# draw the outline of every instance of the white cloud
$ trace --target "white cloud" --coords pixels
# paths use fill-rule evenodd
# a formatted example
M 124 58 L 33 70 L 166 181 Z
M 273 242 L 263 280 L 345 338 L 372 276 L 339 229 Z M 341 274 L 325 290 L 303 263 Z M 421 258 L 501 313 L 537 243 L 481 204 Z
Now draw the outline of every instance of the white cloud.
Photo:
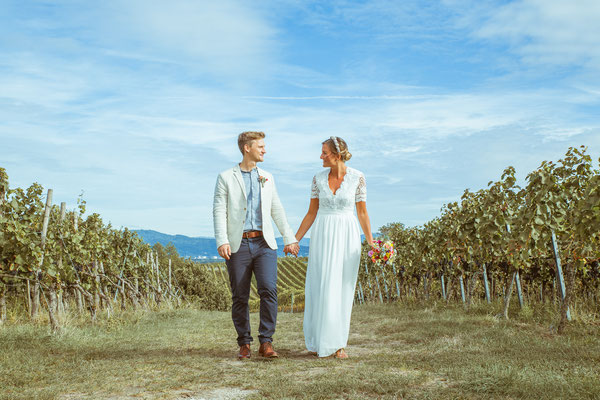
M 274 61 L 272 57 L 276 54 L 277 44 L 275 40 L 276 30 L 268 22 L 257 7 L 250 7 L 248 2 L 233 0 L 215 2 L 209 1 L 176 0 L 167 2 L 156 0 L 127 0 L 111 5 L 101 6 L 100 11 L 106 18 L 98 23 L 102 34 L 106 34 L 106 38 L 97 40 L 113 48 L 132 50 L 147 55 L 159 54 L 162 59 L 184 61 L 201 71 L 206 71 L 215 75 L 225 75 L 240 74 L 245 77 L 263 75 L 265 67 Z M 122 43 L 124 36 L 128 41 Z
M 506 4 L 487 12 L 482 26 L 474 32 L 481 38 L 506 40 L 513 48 L 526 62 L 542 65 L 547 63 L 563 65 L 585 66 L 596 69 L 600 68 L 600 2 L 593 0 L 564 1 L 558 0 L 521 0 Z

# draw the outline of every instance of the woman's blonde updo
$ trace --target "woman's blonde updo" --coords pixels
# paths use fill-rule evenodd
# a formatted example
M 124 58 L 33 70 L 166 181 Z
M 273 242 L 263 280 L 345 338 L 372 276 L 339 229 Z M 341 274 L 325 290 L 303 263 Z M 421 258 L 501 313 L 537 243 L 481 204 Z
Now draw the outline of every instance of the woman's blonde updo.
M 345 162 L 351 159 L 352 155 L 348 150 L 348 147 L 346 143 L 342 138 L 333 136 L 321 143 L 323 144 L 327 144 L 332 153 L 336 155 L 340 155 L 340 159 Z

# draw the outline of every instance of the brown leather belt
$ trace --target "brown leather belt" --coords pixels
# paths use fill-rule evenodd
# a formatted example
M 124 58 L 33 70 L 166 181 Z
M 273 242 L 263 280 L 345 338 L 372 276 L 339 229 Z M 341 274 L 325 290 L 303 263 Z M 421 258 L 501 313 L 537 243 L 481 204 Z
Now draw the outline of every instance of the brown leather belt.
M 259 237 L 263 235 L 262 231 L 249 231 L 243 233 L 242 238 L 252 238 Z

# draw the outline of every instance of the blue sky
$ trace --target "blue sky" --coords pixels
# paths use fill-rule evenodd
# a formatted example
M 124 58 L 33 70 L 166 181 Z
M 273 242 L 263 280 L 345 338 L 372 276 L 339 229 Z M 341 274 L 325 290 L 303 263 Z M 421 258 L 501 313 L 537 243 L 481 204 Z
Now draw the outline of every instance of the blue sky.
M 321 142 L 333 134 L 345 138 L 354 157 L 347 164 L 366 173 L 368 191 L 367 205 L 374 230 L 391 221 L 417 226 L 438 215 L 442 204 L 459 199 L 465 188 L 476 190 L 499 178 L 505 166 L 514 165 L 521 180 L 544 160 L 558 160 L 570 146 L 586 145 L 596 161 L 600 153 L 600 4 L 597 0 L 441 1 L 224 1 L 140 0 L 93 2 L 0 0 L 0 166 L 7 169 L 12 186 L 28 187 L 34 181 L 54 190 L 54 200 L 73 208 L 82 190 L 90 212 L 98 212 L 114 226 L 196 236 L 212 236 L 212 195 L 217 174 L 242 159 L 236 144 L 237 133 L 247 130 L 264 130 L 268 152 L 262 166 L 273 173 L 292 228 L 296 229 L 308 207 L 311 177 L 322 168 L 319 158 Z

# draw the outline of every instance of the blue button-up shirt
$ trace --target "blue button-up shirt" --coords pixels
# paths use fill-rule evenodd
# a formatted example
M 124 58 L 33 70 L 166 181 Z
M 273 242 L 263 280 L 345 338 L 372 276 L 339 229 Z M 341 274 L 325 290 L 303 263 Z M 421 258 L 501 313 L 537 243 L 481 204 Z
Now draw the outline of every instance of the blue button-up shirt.
M 241 171 L 245 186 L 247 196 L 246 219 L 245 217 L 244 231 L 259 230 L 257 231 L 262 231 L 262 215 L 260 197 L 261 185 L 259 181 L 259 174 L 257 168 L 255 168 L 250 171 Z

